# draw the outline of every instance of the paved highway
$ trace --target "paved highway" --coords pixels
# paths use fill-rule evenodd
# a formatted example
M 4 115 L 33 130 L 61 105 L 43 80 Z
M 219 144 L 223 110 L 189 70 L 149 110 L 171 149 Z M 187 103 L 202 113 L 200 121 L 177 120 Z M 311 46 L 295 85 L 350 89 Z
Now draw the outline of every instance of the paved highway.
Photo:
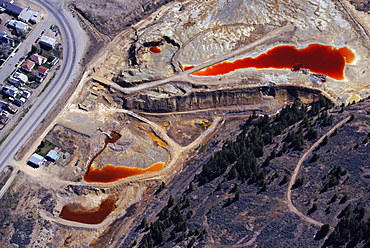
M 27 114 L 14 130 L 3 143 L 0 148 L 0 169 L 4 168 L 4 166 L 10 163 L 14 164 L 13 158 L 15 154 L 21 146 L 29 137 L 45 117 L 60 97 L 66 90 L 70 86 L 72 81 L 81 73 L 81 69 L 78 64 L 83 55 L 86 44 L 86 38 L 76 19 L 74 19 L 70 13 L 62 8 L 63 2 L 56 1 L 56 5 L 50 1 L 38 0 L 33 1 L 44 8 L 47 13 L 45 17 L 44 26 L 52 21 L 59 26 L 63 40 L 63 59 L 60 69 L 53 80 L 45 91 L 40 96 L 36 102 Z M 30 36 L 20 49 L 17 55 L 9 61 L 7 67 L 14 67 L 14 63 L 29 50 L 31 45 L 44 27 L 40 25 L 40 27 L 36 27 Z M 1 74 L 3 75 L 3 70 Z

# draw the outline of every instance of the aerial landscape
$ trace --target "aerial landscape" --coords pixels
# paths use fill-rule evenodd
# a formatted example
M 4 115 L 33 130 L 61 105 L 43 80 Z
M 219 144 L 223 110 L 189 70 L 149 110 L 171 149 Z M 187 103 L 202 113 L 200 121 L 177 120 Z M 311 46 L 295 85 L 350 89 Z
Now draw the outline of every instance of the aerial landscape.
M 105 1 L 71 0 L 0 0 L 0 247 L 109 247 L 113 248 L 190 247 L 370 247 L 370 15 L 370 2 L 363 0 L 285 0 L 140 0 L 136 1 L 118 0 Z

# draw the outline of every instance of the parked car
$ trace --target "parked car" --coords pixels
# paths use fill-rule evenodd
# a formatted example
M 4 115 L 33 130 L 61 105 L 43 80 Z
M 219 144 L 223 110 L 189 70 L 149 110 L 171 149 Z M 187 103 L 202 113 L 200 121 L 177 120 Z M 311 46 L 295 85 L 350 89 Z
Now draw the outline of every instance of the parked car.
M 9 121 L 9 118 L 4 116 L 3 116 L 1 117 L 0 118 L 0 124 L 6 125 Z
M 9 115 L 9 112 L 6 111 L 1 109 L 0 112 L 0 116 L 5 116 L 5 117 Z

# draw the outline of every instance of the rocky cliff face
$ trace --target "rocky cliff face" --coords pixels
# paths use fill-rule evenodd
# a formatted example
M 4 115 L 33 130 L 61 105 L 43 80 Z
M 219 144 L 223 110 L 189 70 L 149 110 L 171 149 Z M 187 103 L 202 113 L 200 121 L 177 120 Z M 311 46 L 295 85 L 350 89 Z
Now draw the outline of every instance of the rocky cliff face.
M 276 103 L 290 102 L 296 100 L 311 101 L 316 99 L 320 96 L 320 91 L 303 87 L 289 86 L 277 86 L 273 87 L 265 86 L 260 87 L 244 88 L 237 89 L 221 90 L 196 90 L 185 94 L 165 97 L 163 95 L 157 96 L 139 93 L 139 94 L 124 97 L 123 108 L 153 113 L 160 113 L 177 112 L 209 109 L 236 106 L 251 105 L 258 105 L 262 106 L 268 102 L 272 98 L 274 98 Z

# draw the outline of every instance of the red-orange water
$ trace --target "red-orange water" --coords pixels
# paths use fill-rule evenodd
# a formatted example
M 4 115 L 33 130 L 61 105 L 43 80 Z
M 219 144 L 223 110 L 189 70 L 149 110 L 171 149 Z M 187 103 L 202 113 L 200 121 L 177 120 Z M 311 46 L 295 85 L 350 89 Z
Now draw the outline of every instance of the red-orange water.
M 115 166 L 111 164 L 108 164 L 101 169 L 97 169 L 93 167 L 90 167 L 90 170 L 88 174 L 85 174 L 84 179 L 87 182 L 105 183 L 112 182 L 125 178 L 136 175 L 145 174 L 143 173 L 159 171 L 163 167 L 164 163 L 162 162 L 158 162 L 149 167 L 145 169 L 128 167 L 120 166 Z
M 63 206 L 62 210 L 59 216 L 60 217 L 66 220 L 89 224 L 98 224 L 102 222 L 114 209 L 114 200 L 112 199 L 107 199 L 103 201 L 102 201 L 98 209 L 97 210 L 89 211 L 80 210 L 81 206 L 75 204 L 67 205 Z M 76 208 L 76 206 L 78 210 L 72 210 Z
M 153 53 L 160 53 L 161 51 L 161 49 L 159 47 L 155 46 L 151 47 L 148 49 Z
M 307 48 L 299 49 L 293 46 L 280 46 L 273 48 L 262 54 L 254 58 L 252 57 L 247 57 L 242 59 L 238 59 L 232 62 L 225 61 L 206 68 L 203 70 L 192 73 L 192 75 L 201 76 L 210 76 L 223 75 L 239 69 L 252 68 L 263 69 L 267 68 L 282 69 L 291 68 L 296 64 L 303 64 L 302 68 L 308 68 L 312 72 L 322 74 L 338 80 L 344 80 L 344 69 L 346 63 L 352 63 L 355 57 L 354 53 L 346 47 L 339 48 L 339 49 L 319 44 L 311 44 L 306 47 Z M 183 68 L 186 70 L 192 68 L 188 66 Z
M 196 66 L 184 66 L 184 71 L 186 71 L 195 67 Z
M 104 151 L 108 143 L 114 143 L 118 141 L 121 137 L 121 134 L 117 133 L 119 132 L 112 131 L 110 135 L 111 137 L 112 138 L 107 137 L 105 138 L 104 143 L 104 147 L 93 157 L 88 165 L 87 172 L 86 170 L 86 175 L 89 174 L 91 166 L 93 162 L 96 158 L 97 157 Z

